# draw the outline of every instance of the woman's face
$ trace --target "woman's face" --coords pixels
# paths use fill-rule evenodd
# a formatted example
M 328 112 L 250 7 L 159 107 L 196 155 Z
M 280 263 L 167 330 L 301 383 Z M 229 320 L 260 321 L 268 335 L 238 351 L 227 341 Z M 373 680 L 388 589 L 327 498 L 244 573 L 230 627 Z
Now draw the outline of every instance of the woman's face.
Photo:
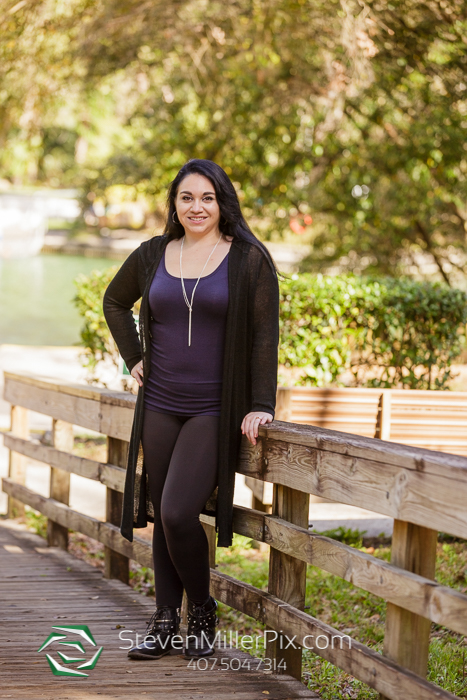
M 205 235 L 213 231 L 219 232 L 220 211 L 214 188 L 210 180 L 201 174 L 193 173 L 185 177 L 180 183 L 175 200 L 175 205 L 178 218 L 185 230 L 196 235 Z

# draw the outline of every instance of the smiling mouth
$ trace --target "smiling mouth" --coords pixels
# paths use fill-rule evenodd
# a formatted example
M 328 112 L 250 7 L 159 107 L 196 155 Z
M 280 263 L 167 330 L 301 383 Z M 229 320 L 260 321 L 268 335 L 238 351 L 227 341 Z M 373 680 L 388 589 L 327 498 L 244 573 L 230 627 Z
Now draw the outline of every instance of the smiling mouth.
M 202 221 L 206 219 L 208 217 L 188 217 L 190 220 L 195 221 Z

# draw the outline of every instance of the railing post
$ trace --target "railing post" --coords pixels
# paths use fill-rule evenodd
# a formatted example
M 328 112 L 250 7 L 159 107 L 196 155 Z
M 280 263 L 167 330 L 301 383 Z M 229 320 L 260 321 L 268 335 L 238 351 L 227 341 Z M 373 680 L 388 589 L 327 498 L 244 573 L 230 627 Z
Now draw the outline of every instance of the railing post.
M 300 610 L 304 611 L 306 586 L 306 563 L 270 547 L 268 592 Z M 278 484 L 274 484 L 272 514 L 308 530 L 309 502 L 309 494 Z M 267 643 L 265 656 L 276 661 L 276 672 L 289 674 L 301 681 L 302 647 L 285 649 L 289 641 L 280 633 L 278 639 Z M 285 663 L 286 669 L 277 667 L 282 659 Z
M 394 604 L 387 602 L 387 608 L 384 646 L 384 655 L 404 667 L 423 677 L 427 676 L 427 669 L 431 623 L 429 619 L 417 615 Z M 396 519 L 392 539 L 391 564 L 434 581 L 435 575 L 437 536 L 437 531 Z M 380 695 L 380 700 L 385 700 L 384 696 Z
M 70 479 L 70 473 L 57 468 L 51 467 L 50 478 L 50 497 L 65 504 L 69 505 Z M 66 452 L 72 452 L 74 442 L 73 429 L 73 425 L 64 421 L 54 419 L 52 432 L 53 442 L 53 446 L 57 449 Z M 48 546 L 56 546 L 66 550 L 68 547 L 68 529 L 64 526 L 60 525 L 49 518 L 47 522 L 47 540 Z
M 104 548 L 104 576 L 108 578 L 115 578 L 129 585 L 129 558 L 121 554 L 116 552 L 106 545 Z M 109 487 L 106 487 L 106 521 L 120 527 L 123 502 L 123 494 Z M 108 449 L 107 462 L 117 466 L 126 467 L 129 442 L 115 438 L 107 437 L 107 443 Z
M 276 402 L 275 419 L 278 420 L 289 422 L 291 421 L 292 411 L 291 400 L 292 402 L 292 388 L 286 387 L 279 387 L 276 394 Z
M 29 438 L 29 420 L 28 409 L 18 406 L 11 405 L 11 417 L 10 430 L 13 435 L 26 439 Z M 10 450 L 9 455 L 9 477 L 19 484 L 25 485 L 26 469 L 26 457 Z M 8 517 L 12 518 L 24 516 L 25 511 L 23 503 L 11 497 L 8 497 Z
M 423 677 L 427 676 L 427 671 L 431 622 L 426 618 L 419 616 L 388 601 L 386 618 L 384 647 L 383 652 L 385 656 Z M 396 566 L 433 580 L 435 579 L 437 531 L 400 520 L 395 519 L 392 538 L 391 563 Z M 391 390 L 384 390 L 380 396 L 378 426 L 375 437 L 385 440 L 390 440 L 391 422 Z M 380 695 L 380 700 L 385 700 L 384 696 Z
M 216 564 L 216 533 L 215 526 L 208 523 L 202 522 L 202 526 L 205 531 L 208 542 L 209 550 L 209 562 L 210 568 L 215 568 Z

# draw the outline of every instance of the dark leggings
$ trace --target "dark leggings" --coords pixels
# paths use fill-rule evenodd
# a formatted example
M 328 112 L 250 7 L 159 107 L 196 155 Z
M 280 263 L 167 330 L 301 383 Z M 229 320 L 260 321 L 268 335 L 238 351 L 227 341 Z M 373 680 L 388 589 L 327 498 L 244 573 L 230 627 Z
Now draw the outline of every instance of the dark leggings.
M 197 603 L 204 603 L 209 596 L 210 575 L 208 541 L 198 516 L 217 484 L 218 416 L 176 416 L 145 409 L 142 436 L 144 459 L 154 511 L 153 551 L 156 599 L 156 605 L 180 606 L 184 588 L 189 599 Z

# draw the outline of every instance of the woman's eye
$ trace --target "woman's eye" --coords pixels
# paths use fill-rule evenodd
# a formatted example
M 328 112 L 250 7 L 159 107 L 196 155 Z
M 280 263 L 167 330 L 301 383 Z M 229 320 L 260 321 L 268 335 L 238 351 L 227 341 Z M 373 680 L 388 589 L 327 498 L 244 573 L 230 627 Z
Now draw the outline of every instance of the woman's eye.
M 183 201 L 188 201 L 192 199 L 189 195 L 184 195 L 182 198 Z M 214 201 L 214 199 L 212 196 L 203 197 L 204 201 Z

